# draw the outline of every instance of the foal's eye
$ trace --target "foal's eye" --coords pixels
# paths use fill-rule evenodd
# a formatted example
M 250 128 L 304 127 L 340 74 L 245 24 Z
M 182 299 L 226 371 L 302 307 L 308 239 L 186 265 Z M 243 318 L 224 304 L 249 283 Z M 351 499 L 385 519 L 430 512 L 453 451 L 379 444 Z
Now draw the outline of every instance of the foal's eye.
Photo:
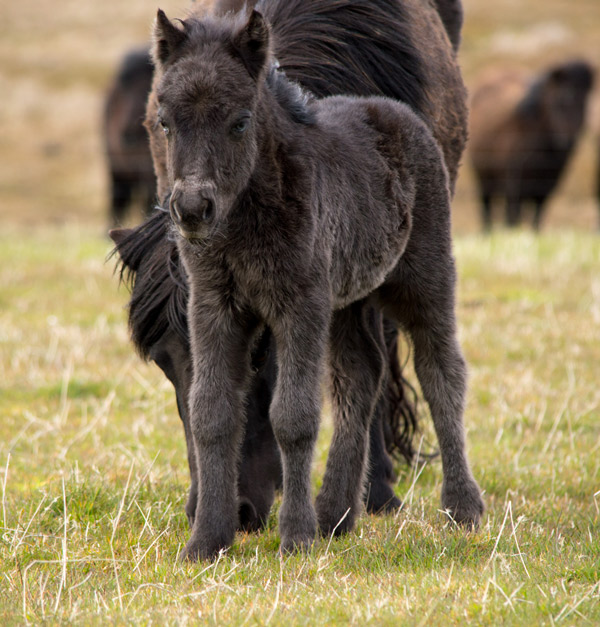
M 166 122 L 161 118 L 158 119 L 158 123 L 162 128 L 162 129 L 166 136 L 167 135 L 169 134 L 169 128 Z
M 231 133 L 235 136 L 239 136 L 243 135 L 248 128 L 250 124 L 250 119 L 249 115 L 239 119 L 232 125 L 230 129 Z

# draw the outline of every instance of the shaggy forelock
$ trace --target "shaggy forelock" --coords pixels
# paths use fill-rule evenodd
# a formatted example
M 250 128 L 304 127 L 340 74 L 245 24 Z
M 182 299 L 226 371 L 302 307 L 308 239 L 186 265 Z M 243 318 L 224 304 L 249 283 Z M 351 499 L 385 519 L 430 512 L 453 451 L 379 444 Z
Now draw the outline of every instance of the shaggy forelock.
M 185 104 L 193 105 L 202 104 L 203 100 L 210 99 L 213 104 L 220 107 L 230 105 L 232 98 L 249 97 L 255 92 L 255 86 L 233 44 L 232 39 L 238 31 L 237 22 L 243 23 L 239 16 L 234 20 L 227 18 L 206 18 L 202 21 L 192 18 L 183 22 L 188 39 L 180 57 L 171 67 L 167 68 L 157 94 L 160 104 L 177 103 L 178 106 Z

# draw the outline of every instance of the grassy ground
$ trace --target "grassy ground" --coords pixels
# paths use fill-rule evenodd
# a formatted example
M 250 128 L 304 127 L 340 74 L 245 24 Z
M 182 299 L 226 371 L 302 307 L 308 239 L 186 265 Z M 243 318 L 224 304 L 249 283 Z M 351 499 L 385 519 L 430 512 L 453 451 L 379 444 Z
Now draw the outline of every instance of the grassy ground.
M 157 368 L 141 363 L 129 348 L 122 307 L 127 296 L 103 260 L 110 246 L 87 229 L 46 229 L 40 235 L 0 237 L 0 348 L 0 482 L 2 499 L 0 549 L 0 621 L 4 624 L 53 619 L 82 622 L 163 621 L 184 622 L 197 619 L 238 624 L 344 622 L 458 624 L 468 618 L 485 624 L 600 621 L 600 439 L 597 365 L 600 361 L 600 239 L 575 232 L 534 237 L 527 232 L 458 237 L 461 339 L 472 371 L 466 419 L 473 469 L 485 492 L 488 510 L 480 532 L 468 535 L 451 527 L 438 510 L 441 475 L 439 462 L 400 470 L 397 491 L 407 506 L 399 515 L 380 518 L 363 515 L 355 532 L 340 540 L 321 540 L 311 555 L 279 559 L 275 517 L 261 535 L 238 535 L 234 547 L 214 565 L 179 565 L 176 558 L 189 533 L 183 510 L 187 481 L 185 447 L 172 392 Z M 329 425 L 325 425 L 315 466 L 315 483 L 322 476 Z
M 466 419 L 472 464 L 489 508 L 479 533 L 467 535 L 450 527 L 438 509 L 442 473 L 438 462 L 399 470 L 397 492 L 407 506 L 396 517 L 362 517 L 355 532 L 340 540 L 321 540 L 310 555 L 279 559 L 275 510 L 267 530 L 259 535 L 239 535 L 233 548 L 214 565 L 179 565 L 176 558 L 189 534 L 183 510 L 188 479 L 184 440 L 170 386 L 155 367 L 141 363 L 129 346 L 123 307 L 128 297 L 103 259 L 111 247 L 103 236 L 107 199 L 99 128 L 103 92 L 117 59 L 127 47 L 145 41 L 156 6 L 146 0 L 62 0 L 58 11 L 48 2 L 3 3 L 0 30 L 0 384 L 0 623 L 208 622 L 241 624 L 343 622 L 384 624 L 511 623 L 600 623 L 600 394 L 596 380 L 600 353 L 600 240 L 592 231 L 597 221 L 591 174 L 596 158 L 595 138 L 588 131 L 549 209 L 544 234 L 537 239 L 527 230 L 478 236 L 477 207 L 469 168 L 463 167 L 453 212 L 460 274 L 458 321 L 471 375 Z M 573 54 L 600 60 L 600 6 L 596 0 L 466 1 L 467 17 L 461 61 L 470 86 L 490 64 L 523 64 L 532 69 Z M 315 463 L 315 486 L 322 475 L 330 427 L 325 421 Z M 185 0 L 160 0 L 171 16 L 184 14 Z M 434 440 L 425 418 L 425 441 Z

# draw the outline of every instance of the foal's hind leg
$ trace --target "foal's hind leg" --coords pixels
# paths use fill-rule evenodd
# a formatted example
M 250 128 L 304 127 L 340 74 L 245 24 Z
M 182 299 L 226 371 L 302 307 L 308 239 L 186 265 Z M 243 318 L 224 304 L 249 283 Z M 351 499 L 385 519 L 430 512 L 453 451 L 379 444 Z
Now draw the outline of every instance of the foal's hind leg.
M 450 252 L 442 245 L 425 258 L 407 250 L 390 281 L 378 292 L 386 307 L 385 312 L 396 317 L 409 333 L 414 347 L 415 368 L 425 399 L 429 405 L 440 448 L 444 475 L 442 491 L 442 504 L 450 513 L 456 522 L 470 526 L 477 526 L 484 511 L 484 507 L 479 488 L 471 473 L 466 456 L 463 420 L 467 372 L 465 362 L 458 344 L 454 310 L 454 292 L 455 276 L 454 263 Z
M 361 509 L 361 498 L 364 485 L 367 447 L 369 438 L 369 427 L 381 386 L 385 361 L 381 349 L 381 317 L 363 302 L 358 302 L 335 313 L 330 332 L 330 373 L 334 434 L 329 453 L 323 486 L 317 498 L 316 505 L 320 528 L 324 534 L 339 533 L 352 529 L 357 516 Z

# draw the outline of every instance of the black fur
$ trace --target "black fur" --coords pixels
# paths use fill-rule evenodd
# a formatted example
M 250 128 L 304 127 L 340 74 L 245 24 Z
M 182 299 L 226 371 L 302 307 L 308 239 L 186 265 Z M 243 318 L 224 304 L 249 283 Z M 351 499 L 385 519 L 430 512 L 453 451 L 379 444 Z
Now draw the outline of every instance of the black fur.
M 414 31 L 410 19 L 411 3 L 381 2 L 292 2 L 271 2 L 265 10 L 279 14 L 279 30 L 275 29 L 275 53 L 282 66 L 302 87 L 286 79 L 283 72 L 273 67 L 268 76 L 271 92 L 296 122 L 310 125 L 313 121 L 307 89 L 319 96 L 334 93 L 384 93 L 410 102 L 431 125 L 442 144 L 453 183 L 464 139 L 464 118 L 460 117 L 464 98 L 460 81 L 448 88 L 448 77 L 453 74 L 459 78 L 456 68 L 443 66 L 446 52 L 436 53 L 435 60 L 443 64 L 428 76 L 424 70 L 422 33 Z M 122 258 L 124 279 L 129 272 L 133 287 L 129 316 L 133 340 L 143 357 L 156 358 L 161 366 L 165 346 L 185 359 L 189 351 L 186 314 L 187 288 L 174 242 L 168 236 L 168 215 L 158 212 L 149 221 L 117 242 L 117 249 Z M 393 474 L 384 439 L 389 451 L 399 452 L 410 460 L 414 454 L 412 439 L 416 425 L 416 397 L 402 377 L 397 355 L 397 330 L 389 323 L 386 328 L 389 368 L 384 385 L 387 393 L 381 400 L 376 419 L 371 426 L 369 480 L 367 506 L 370 511 L 395 508 L 400 504 L 389 487 Z M 261 426 L 265 416 L 248 411 L 248 424 L 252 427 L 253 415 Z M 149 108 L 148 128 L 151 133 L 158 128 Z M 194 486 L 192 485 L 187 513 L 192 518 Z M 191 33 L 195 25 L 187 23 L 181 29 Z M 425 46 L 433 49 L 432 38 L 428 36 Z M 186 397 L 185 390 L 179 389 L 177 399 Z M 374 20 L 364 20 L 365 12 L 374 15 Z M 239 484 L 241 500 L 247 487 Z M 243 459 L 249 449 L 244 444 Z M 444 85 L 437 81 L 444 75 Z M 332 28 L 329 37 L 325 28 Z M 317 27 L 311 28 L 313 18 Z M 435 105 L 444 98 L 446 102 Z

